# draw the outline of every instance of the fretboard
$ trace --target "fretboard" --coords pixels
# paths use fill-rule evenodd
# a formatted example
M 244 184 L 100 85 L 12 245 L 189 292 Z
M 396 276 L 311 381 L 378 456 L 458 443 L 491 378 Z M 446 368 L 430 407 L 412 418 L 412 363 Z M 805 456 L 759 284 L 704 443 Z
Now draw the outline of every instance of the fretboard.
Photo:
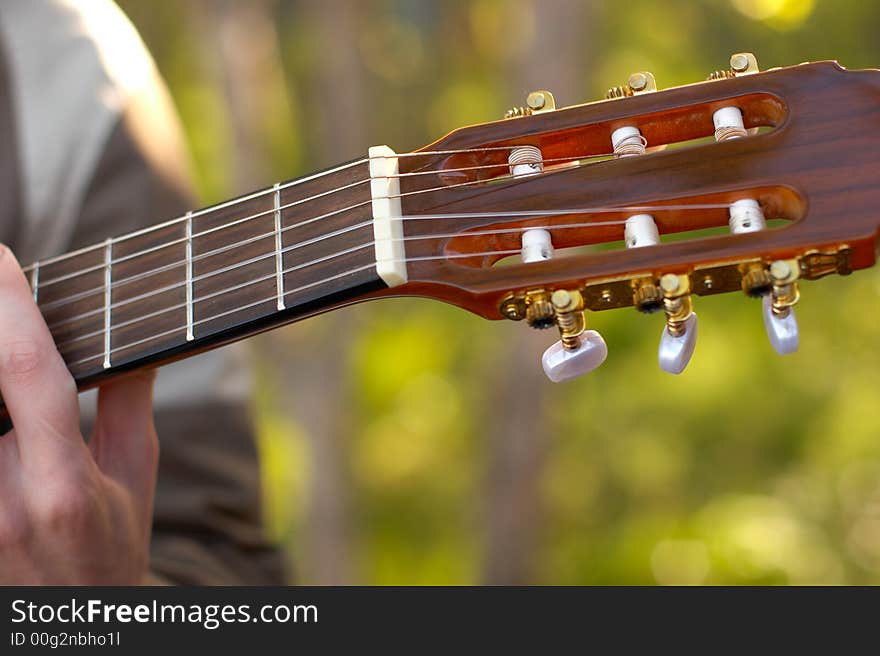
M 34 295 L 63 357 L 81 388 L 91 385 L 115 373 L 182 357 L 342 304 L 386 286 L 377 273 L 372 220 L 369 162 L 363 159 L 188 214 L 144 230 L 25 267 Z

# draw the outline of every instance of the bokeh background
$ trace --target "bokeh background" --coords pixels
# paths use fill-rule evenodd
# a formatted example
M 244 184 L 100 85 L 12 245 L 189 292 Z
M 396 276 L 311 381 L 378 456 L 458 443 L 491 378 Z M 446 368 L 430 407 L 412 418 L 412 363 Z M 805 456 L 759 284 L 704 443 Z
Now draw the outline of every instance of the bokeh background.
M 632 584 L 879 583 L 880 579 L 880 351 L 878 337 L 880 277 L 874 270 L 805 284 L 798 314 L 802 332 L 800 353 L 782 358 L 774 355 L 764 335 L 758 303 L 737 295 L 697 299 L 701 325 L 695 360 L 680 378 L 662 374 L 655 363 L 661 320 L 624 309 L 590 316 L 607 341 L 611 355 L 590 377 L 561 386 L 546 382 L 538 360 L 553 337 L 510 322 L 489 322 L 435 302 L 412 299 L 368 303 L 296 324 L 250 341 L 258 380 L 255 397 L 269 529 L 289 555 L 297 582 L 400 584 L 528 583 Z M 387 144 L 400 152 L 418 148 L 458 126 L 497 118 L 534 88 L 550 88 L 561 106 L 595 99 L 636 70 L 653 70 L 660 87 L 693 82 L 726 65 L 732 51 L 754 51 L 762 68 L 833 58 L 853 69 L 880 65 L 880 3 L 863 0 L 642 0 L 638 1 L 516 0 L 375 1 L 341 0 L 121 0 L 168 81 L 185 125 L 202 201 L 209 203 L 365 154 L 369 145 Z

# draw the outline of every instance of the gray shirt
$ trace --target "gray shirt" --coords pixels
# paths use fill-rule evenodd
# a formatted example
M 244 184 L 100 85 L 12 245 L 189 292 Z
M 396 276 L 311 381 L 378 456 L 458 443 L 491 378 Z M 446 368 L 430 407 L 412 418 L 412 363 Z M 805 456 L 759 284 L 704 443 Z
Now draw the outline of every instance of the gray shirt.
M 193 206 L 187 159 L 180 126 L 165 86 L 134 27 L 111 0 L 6 0 L 0 8 L 0 195 L 0 237 L 25 264 L 126 233 L 180 215 Z M 156 418 L 161 448 L 152 545 L 152 569 L 158 580 L 194 584 L 281 583 L 279 554 L 263 538 L 259 501 L 259 474 L 247 405 L 250 383 L 242 345 L 234 345 L 162 368 L 156 382 Z M 94 416 L 94 394 L 81 395 L 85 424 Z

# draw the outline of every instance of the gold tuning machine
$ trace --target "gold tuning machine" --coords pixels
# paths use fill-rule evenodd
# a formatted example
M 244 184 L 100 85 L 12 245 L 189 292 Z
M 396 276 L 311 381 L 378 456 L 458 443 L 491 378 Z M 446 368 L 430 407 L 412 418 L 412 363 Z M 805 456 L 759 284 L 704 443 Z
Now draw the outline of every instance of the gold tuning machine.
M 656 81 L 654 76 L 651 72 L 645 71 L 641 71 L 631 74 L 624 85 L 613 87 L 608 90 L 605 95 L 606 99 L 613 99 L 622 98 L 645 93 L 653 92 L 657 90 Z
M 666 324 L 662 332 L 658 352 L 659 365 L 663 371 L 676 375 L 682 373 L 689 363 L 695 348 L 697 332 L 697 316 L 693 309 L 690 279 L 688 275 L 668 273 L 662 276 L 659 281 L 664 297 L 663 301 L 666 318 Z
M 663 293 L 663 308 L 666 315 L 666 323 L 669 333 L 674 337 L 679 337 L 684 333 L 686 322 L 693 313 L 693 304 L 691 296 L 689 275 L 665 274 L 660 279 L 660 287 Z
M 795 353 L 799 346 L 799 328 L 793 307 L 799 300 L 798 280 L 801 275 L 801 268 L 798 259 L 774 260 L 769 267 L 769 273 L 772 280 L 772 292 L 763 299 L 762 313 L 765 329 L 772 348 L 780 355 Z
M 569 350 L 576 350 L 579 345 L 579 339 L 586 329 L 586 322 L 584 312 L 584 302 L 582 294 L 576 290 L 559 289 L 553 292 L 551 300 L 555 316 L 555 321 L 560 333 L 560 337 L 563 347 Z
M 516 118 L 552 111 L 556 109 L 556 102 L 552 93 L 548 90 L 537 90 L 529 93 L 526 99 L 526 105 L 512 108 L 505 113 L 504 119 Z
M 780 260 L 772 262 L 769 268 L 769 273 L 772 280 L 772 311 L 775 316 L 783 318 L 787 316 L 800 297 L 798 282 L 800 270 L 798 259 Z
M 725 79 L 757 73 L 760 71 L 755 55 L 749 52 L 734 53 L 730 59 L 730 68 L 725 70 L 718 70 L 711 73 L 708 78 L 710 80 L 716 80 Z

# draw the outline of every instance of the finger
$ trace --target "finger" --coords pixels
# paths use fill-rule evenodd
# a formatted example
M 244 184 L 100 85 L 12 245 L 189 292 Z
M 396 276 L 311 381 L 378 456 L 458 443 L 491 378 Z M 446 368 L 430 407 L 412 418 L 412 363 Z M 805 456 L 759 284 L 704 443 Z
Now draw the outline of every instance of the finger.
M 96 421 L 94 434 L 89 444 L 100 470 L 131 491 L 135 498 L 150 502 L 154 491 L 158 458 L 158 442 L 153 420 L 152 397 L 155 373 L 150 370 L 129 375 L 106 384 L 99 389 Z
M 55 345 L 26 280 L 14 256 L 7 247 L 0 245 L 0 391 L 13 423 L 20 453 L 23 461 L 34 458 L 43 463 L 67 457 L 71 449 L 85 450 L 79 431 L 79 414 L 75 384 Z

